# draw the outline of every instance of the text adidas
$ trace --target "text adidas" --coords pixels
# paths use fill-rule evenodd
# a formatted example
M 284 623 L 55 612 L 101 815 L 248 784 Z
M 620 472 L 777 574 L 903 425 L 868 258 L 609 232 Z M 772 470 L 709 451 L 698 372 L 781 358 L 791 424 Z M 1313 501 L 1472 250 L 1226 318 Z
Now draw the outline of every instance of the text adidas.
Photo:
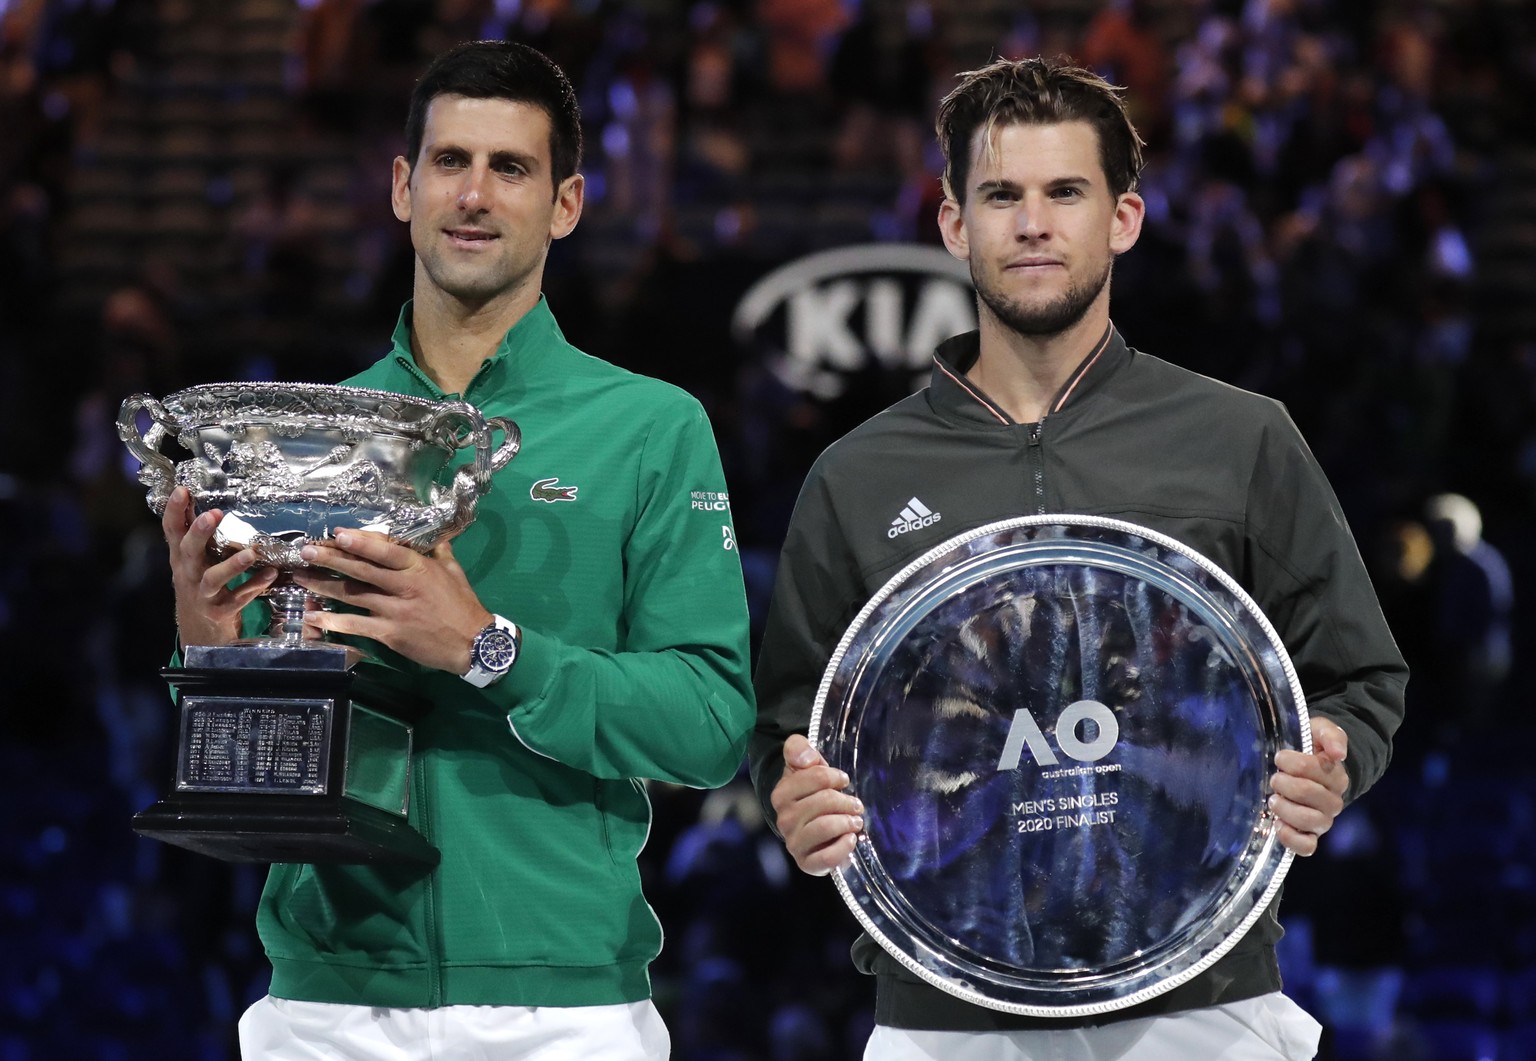
M 930 526 L 942 520 L 941 513 L 930 510 L 914 496 L 907 503 L 887 531 L 888 538 L 894 539 L 900 535 Z

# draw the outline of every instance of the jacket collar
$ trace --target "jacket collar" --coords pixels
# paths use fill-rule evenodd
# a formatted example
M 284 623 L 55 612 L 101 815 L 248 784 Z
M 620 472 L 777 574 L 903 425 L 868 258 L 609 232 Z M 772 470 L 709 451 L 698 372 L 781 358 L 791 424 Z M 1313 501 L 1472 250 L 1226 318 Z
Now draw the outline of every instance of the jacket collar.
M 565 349 L 568 345 L 542 293 L 537 303 L 506 332 L 494 354 L 485 360 L 471 381 L 464 395 L 488 386 L 496 390 L 524 381 L 541 365 L 546 365 L 552 350 Z M 413 317 L 413 301 L 407 301 L 402 308 L 392 335 L 392 356 L 395 362 L 425 386 L 434 398 L 445 396 L 416 361 L 411 346 L 411 328 Z
M 1014 425 L 1008 414 L 965 375 L 979 357 L 979 331 L 973 331 L 952 338 L 940 344 L 935 353 L 930 385 L 930 399 L 938 411 L 967 420 L 1002 425 Z M 1087 399 L 1130 355 L 1129 347 L 1112 324 L 1063 384 L 1052 400 L 1047 416 L 1054 415 Z

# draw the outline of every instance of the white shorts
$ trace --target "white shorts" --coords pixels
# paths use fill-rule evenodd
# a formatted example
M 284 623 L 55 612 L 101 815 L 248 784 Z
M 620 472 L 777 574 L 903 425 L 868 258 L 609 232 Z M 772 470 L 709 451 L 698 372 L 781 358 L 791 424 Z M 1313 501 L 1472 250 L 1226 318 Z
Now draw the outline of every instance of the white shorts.
M 494 1061 L 668 1061 L 671 1040 L 659 1013 L 651 1002 L 584 1007 L 450 1006 L 435 1008 L 384 1008 L 287 1000 L 265 996 L 252 1005 L 238 1022 L 242 1061 Z
M 913 1031 L 877 1026 L 865 1050 L 864 1061 L 1196 1061 L 1310 1061 L 1316 1054 L 1322 1026 L 1288 997 L 1279 992 L 1213 1007 L 1084 1028 L 983 1032 Z

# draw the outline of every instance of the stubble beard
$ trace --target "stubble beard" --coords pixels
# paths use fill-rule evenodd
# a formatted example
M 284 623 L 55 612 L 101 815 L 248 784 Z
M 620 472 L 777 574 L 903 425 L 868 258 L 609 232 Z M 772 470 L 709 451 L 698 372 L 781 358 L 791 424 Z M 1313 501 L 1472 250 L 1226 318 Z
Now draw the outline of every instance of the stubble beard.
M 516 287 L 522 278 L 513 275 L 506 268 L 486 268 L 483 264 L 455 263 L 436 256 L 420 258 L 423 268 L 432 285 L 453 298 L 470 305 L 484 304 Z
M 1098 276 L 1088 283 L 1070 285 L 1067 291 L 1053 300 L 1040 304 L 1028 304 L 999 290 L 988 278 L 979 275 L 975 260 L 971 264 L 971 278 L 979 299 L 1000 323 L 1018 334 L 1033 337 L 1048 337 L 1061 334 L 1081 321 L 1108 283 L 1112 269 L 1113 257 L 1107 260 Z
M 532 277 L 538 277 L 542 267 L 542 259 L 527 260 L 508 242 L 517 240 L 517 233 L 501 228 L 499 238 L 508 249 L 493 257 L 486 255 L 457 255 L 450 249 L 430 243 L 416 249 L 417 262 L 431 286 L 452 298 L 472 307 L 483 306 L 524 288 Z

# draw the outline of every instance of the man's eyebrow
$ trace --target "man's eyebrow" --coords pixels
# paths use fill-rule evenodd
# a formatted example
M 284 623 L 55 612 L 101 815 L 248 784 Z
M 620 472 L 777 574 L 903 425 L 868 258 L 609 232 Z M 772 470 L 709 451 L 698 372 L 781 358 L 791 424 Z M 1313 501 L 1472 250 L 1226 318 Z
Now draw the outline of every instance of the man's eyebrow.
M 974 190 L 978 195 L 994 191 L 1000 191 L 1017 194 L 1023 189 L 1019 182 L 1005 178 L 997 178 L 981 182 Z M 1084 176 L 1064 176 L 1049 181 L 1045 186 L 1048 191 L 1071 187 L 1092 187 L 1092 178 Z

